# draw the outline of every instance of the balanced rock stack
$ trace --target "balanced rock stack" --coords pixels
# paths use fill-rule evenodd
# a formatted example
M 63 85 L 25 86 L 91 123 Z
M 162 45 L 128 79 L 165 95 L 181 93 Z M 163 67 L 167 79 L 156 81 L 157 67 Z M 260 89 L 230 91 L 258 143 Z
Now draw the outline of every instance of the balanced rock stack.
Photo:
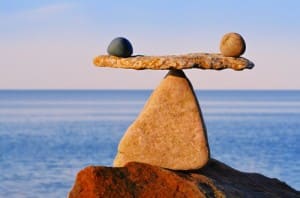
M 220 44 L 221 54 L 198 53 L 174 56 L 131 56 L 133 49 L 130 42 L 124 38 L 116 38 L 110 44 L 107 51 L 111 55 L 105 55 L 99 56 L 94 59 L 94 65 L 102 67 L 111 67 L 140 70 L 143 69 L 170 70 L 160 84 L 154 91 L 138 117 L 128 129 L 120 142 L 117 154 L 114 161 L 114 166 L 119 167 L 125 166 L 129 162 L 140 162 L 174 170 L 189 170 L 201 168 L 207 163 L 210 157 L 209 145 L 208 145 L 206 129 L 200 107 L 192 86 L 182 70 L 194 68 L 219 70 L 229 68 L 236 70 L 250 69 L 255 65 L 247 59 L 238 57 L 245 51 L 245 43 L 242 37 L 235 33 L 229 33 L 224 36 Z M 233 53 L 234 57 L 227 57 Z
M 282 183 L 262 176 L 239 172 L 215 160 L 210 158 L 210 153 L 206 129 L 200 106 L 194 92 L 192 85 L 182 70 L 194 68 L 220 70 L 229 68 L 235 70 L 251 69 L 255 66 L 252 62 L 239 56 L 246 50 L 245 42 L 239 34 L 229 33 L 224 36 L 220 45 L 221 54 L 199 53 L 182 55 L 160 56 L 132 56 L 133 49 L 129 41 L 124 38 L 114 39 L 108 48 L 109 55 L 97 56 L 94 60 L 95 65 L 101 67 L 110 67 L 141 70 L 141 69 L 170 70 L 160 84 L 153 92 L 137 119 L 131 124 L 120 141 L 117 154 L 114 161 L 115 168 L 105 167 L 88 167 L 78 173 L 76 181 L 69 195 L 70 198 L 89 197 L 227 197 L 272 197 L 277 196 L 290 197 L 300 194 Z

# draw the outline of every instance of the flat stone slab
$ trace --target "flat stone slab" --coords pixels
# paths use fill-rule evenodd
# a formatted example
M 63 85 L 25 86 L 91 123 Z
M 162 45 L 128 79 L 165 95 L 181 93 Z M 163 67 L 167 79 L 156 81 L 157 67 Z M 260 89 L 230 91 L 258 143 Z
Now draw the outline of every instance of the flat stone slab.
M 207 69 L 218 70 L 229 69 L 238 70 L 251 69 L 254 67 L 254 63 L 247 59 L 242 57 L 234 58 L 236 57 L 226 57 L 220 54 L 206 53 L 191 53 L 193 54 L 180 55 L 158 56 L 135 56 L 124 58 L 108 55 L 102 55 L 95 57 L 93 62 L 95 66 L 104 67 L 108 67 L 128 69 L 145 70 L 143 69 L 162 70 L 178 69 L 177 70 L 196 68 L 201 69 Z
M 210 157 L 205 125 L 198 102 L 192 87 L 189 81 L 181 70 L 171 70 L 156 89 L 153 92 L 141 113 L 128 129 L 120 141 L 117 155 L 114 161 L 114 166 L 120 167 L 132 161 L 145 163 L 175 170 L 184 170 L 197 169 L 202 167 L 206 164 Z

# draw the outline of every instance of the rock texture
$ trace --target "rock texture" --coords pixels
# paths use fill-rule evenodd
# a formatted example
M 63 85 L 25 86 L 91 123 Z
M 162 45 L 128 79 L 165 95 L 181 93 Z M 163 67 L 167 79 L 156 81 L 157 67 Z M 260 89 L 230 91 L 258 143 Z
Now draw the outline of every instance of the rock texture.
M 108 54 L 115 56 L 120 57 L 126 58 L 131 56 L 133 52 L 133 48 L 130 42 L 130 41 L 125 38 L 121 37 L 116 37 L 118 38 L 113 39 L 109 45 L 107 49 Z
M 240 34 L 232 32 L 233 33 L 229 33 L 225 34 L 221 40 L 220 45 L 220 50 L 222 54 L 223 55 L 229 57 L 238 57 L 242 55 L 245 51 L 246 50 L 246 46 L 245 42 L 243 38 Z
M 132 162 L 121 168 L 102 167 L 92 166 L 85 168 L 78 173 L 75 183 L 69 194 L 69 198 L 99 198 L 103 197 L 107 198 L 114 197 L 130 198 L 149 197 L 158 197 L 167 198 L 184 197 L 188 198 L 209 197 L 221 198 L 226 197 L 261 198 L 276 197 L 293 198 L 300 197 L 300 192 L 293 189 L 284 183 L 276 179 L 271 179 L 259 174 L 253 173 L 245 173 L 235 170 L 216 160 L 211 160 L 204 168 L 192 171 L 174 171 L 165 169 L 158 167 L 145 164 Z
M 128 129 L 120 142 L 117 155 L 114 162 L 114 166 L 123 166 L 127 163 L 132 161 L 141 162 L 166 168 L 180 170 L 196 169 L 205 165 L 209 158 L 209 151 L 205 126 L 197 99 L 195 96 L 192 86 L 189 81 L 181 70 L 171 70 L 150 97 L 144 108 L 138 117 Z
M 254 63 L 244 58 L 226 57 L 220 54 L 200 53 L 195 53 L 191 54 L 182 55 L 164 56 L 136 56 L 125 58 L 115 57 L 117 56 L 104 55 L 95 57 L 93 62 L 96 66 L 103 67 L 108 67 L 141 70 L 145 69 L 162 70 L 175 69 L 179 69 L 177 70 L 194 68 L 205 69 L 220 70 L 229 68 L 236 70 L 251 69 L 254 67 Z

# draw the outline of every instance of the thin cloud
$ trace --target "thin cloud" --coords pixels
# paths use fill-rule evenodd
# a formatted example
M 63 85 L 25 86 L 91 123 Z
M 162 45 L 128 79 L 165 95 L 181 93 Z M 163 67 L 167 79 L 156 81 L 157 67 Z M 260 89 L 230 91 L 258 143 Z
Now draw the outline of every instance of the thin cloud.
M 33 20 L 37 19 L 38 20 L 46 17 L 50 17 L 65 13 L 72 10 L 76 7 L 76 4 L 72 3 L 59 3 L 55 4 L 52 4 L 46 5 L 39 7 L 26 10 L 23 10 L 18 12 L 14 12 L 2 15 L 0 15 L 0 18 L 5 19 L 5 21 L 10 20 Z
M 74 4 L 68 3 L 62 3 L 60 4 L 56 4 L 48 5 L 31 10 L 29 13 L 33 14 L 44 15 L 50 15 L 60 13 L 73 9 L 75 6 Z

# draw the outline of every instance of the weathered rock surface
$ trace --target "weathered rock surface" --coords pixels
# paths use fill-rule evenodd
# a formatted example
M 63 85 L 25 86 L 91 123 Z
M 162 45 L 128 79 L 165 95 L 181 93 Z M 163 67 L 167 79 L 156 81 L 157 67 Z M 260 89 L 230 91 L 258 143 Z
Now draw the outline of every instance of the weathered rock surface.
M 182 55 L 158 56 L 135 56 L 126 58 L 122 58 L 114 56 L 107 55 L 103 55 L 95 57 L 93 62 L 95 66 L 104 67 L 111 67 L 116 68 L 133 69 L 140 70 L 147 69 L 160 70 L 177 69 L 179 70 L 184 69 L 189 69 L 194 68 L 205 69 L 220 70 L 229 68 L 236 70 L 251 69 L 254 67 L 254 63 L 245 58 L 240 57 L 238 58 L 230 57 L 226 57 L 220 54 L 204 53 L 194 53 L 190 54 Z
M 117 168 L 94 166 L 87 167 L 79 172 L 74 185 L 69 194 L 69 198 L 99 198 L 103 197 L 107 198 L 114 197 L 130 198 L 149 197 L 161 197 L 165 198 L 182 197 L 190 198 L 199 197 L 214 197 L 219 198 L 223 197 L 264 198 L 272 198 L 276 197 L 289 198 L 293 198 L 300 197 L 300 192 L 293 189 L 284 183 L 276 179 L 271 179 L 259 174 L 253 173 L 245 173 L 235 170 L 220 162 L 212 159 L 204 168 L 198 170 L 188 171 L 174 171 L 165 169 L 158 167 L 145 164 L 132 162 L 121 168 Z
M 237 33 L 232 32 L 230 33 L 225 34 L 221 40 L 220 45 L 220 50 L 222 54 L 223 55 L 229 57 L 238 57 L 244 53 L 246 49 L 246 45 L 244 40 L 242 36 L 241 35 Z
M 138 117 L 128 129 L 121 140 L 118 148 L 118 152 L 114 162 L 114 166 L 123 166 L 127 163 L 132 161 L 145 163 L 171 169 L 182 170 L 196 169 L 205 165 L 209 158 L 209 149 L 206 134 L 206 130 L 199 105 L 191 84 L 184 74 L 182 70 L 171 70 L 162 81 L 160 85 L 154 91 Z
M 108 54 L 113 55 L 119 57 L 121 57 L 126 58 L 131 56 L 133 52 L 133 48 L 130 42 L 130 41 L 125 38 L 121 37 L 116 37 L 118 38 L 113 39 L 109 45 L 107 49 Z

